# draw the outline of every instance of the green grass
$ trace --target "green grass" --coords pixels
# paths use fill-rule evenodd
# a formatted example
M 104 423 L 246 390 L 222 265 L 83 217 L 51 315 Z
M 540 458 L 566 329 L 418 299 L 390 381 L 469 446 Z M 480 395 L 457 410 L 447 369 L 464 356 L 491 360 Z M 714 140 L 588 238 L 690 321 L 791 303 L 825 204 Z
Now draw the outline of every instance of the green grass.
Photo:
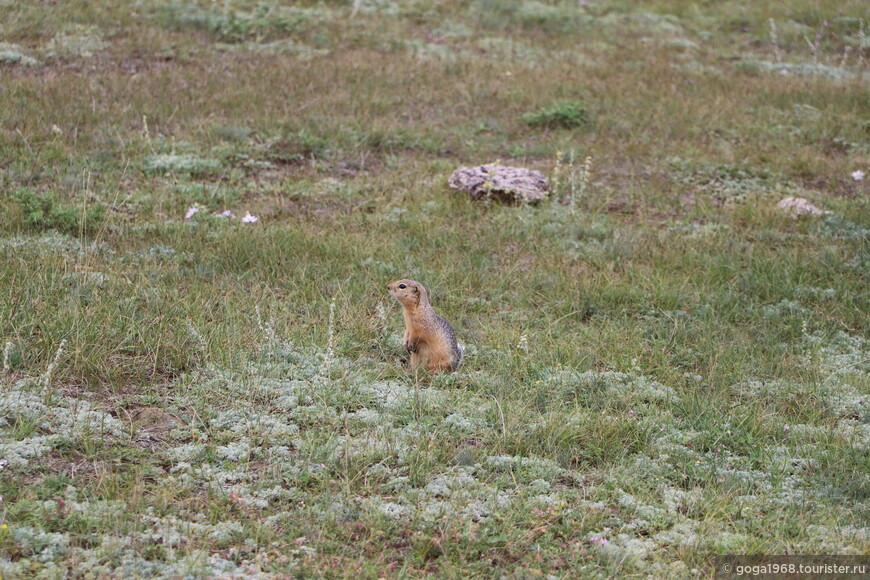
M 522 116 L 522 120 L 526 123 L 532 126 L 558 127 L 570 129 L 585 125 L 588 121 L 585 104 L 579 101 L 562 101 L 555 104 L 550 108 L 544 109 L 536 113 L 529 113 Z
M 150 0 L 139 2 L 62 2 L 47 11 L 31 3 L 1 3 L 0 93 L 0 313 L 0 574 L 4 577 L 613 577 L 714 577 L 714 556 L 726 554 L 866 554 L 870 548 L 870 290 L 870 179 L 853 180 L 854 170 L 869 172 L 867 15 L 862 2 L 800 1 L 778 7 L 749 2 L 447 2 L 263 3 Z M 460 373 L 415 377 L 405 367 L 400 310 L 385 286 L 399 277 L 420 280 L 468 350 Z M 480 204 L 446 187 L 456 166 L 497 162 L 542 170 L 554 186 L 550 200 L 535 207 Z M 776 212 L 777 201 L 802 196 L 834 214 L 800 221 Z

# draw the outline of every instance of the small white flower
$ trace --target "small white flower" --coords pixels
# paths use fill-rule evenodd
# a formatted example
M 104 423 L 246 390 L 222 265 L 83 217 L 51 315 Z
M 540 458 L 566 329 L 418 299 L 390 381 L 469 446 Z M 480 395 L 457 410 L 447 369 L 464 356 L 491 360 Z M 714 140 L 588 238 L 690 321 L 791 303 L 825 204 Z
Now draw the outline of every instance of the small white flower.
M 253 215 L 248 212 L 242 219 L 241 221 L 244 223 L 255 223 L 257 222 L 259 218 L 258 217 Z
M 527 335 L 523 334 L 520 338 L 516 348 L 523 351 L 528 352 L 529 350 Z
M 784 430 L 789 430 L 790 428 L 790 426 L 786 424 L 784 427 Z
M 860 170 L 857 170 L 853 172 L 852 171 L 851 176 L 854 181 L 861 181 L 863 180 L 865 176 L 865 172 Z
M 196 213 L 200 211 L 200 208 L 196 206 L 191 206 L 187 211 L 185 215 L 185 220 L 190 220 Z
M 227 218 L 235 218 L 236 216 L 229 210 L 227 210 L 223 212 L 218 214 L 214 214 L 218 217 Z

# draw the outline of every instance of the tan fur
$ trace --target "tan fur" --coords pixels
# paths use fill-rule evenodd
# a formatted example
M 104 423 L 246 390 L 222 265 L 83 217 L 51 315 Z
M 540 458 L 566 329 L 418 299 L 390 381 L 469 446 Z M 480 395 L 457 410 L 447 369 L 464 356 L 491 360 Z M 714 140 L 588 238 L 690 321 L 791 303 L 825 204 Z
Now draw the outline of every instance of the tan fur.
M 412 369 L 424 366 L 434 373 L 458 369 L 461 363 L 462 354 L 452 328 L 447 321 L 436 313 L 430 304 L 427 291 L 419 282 L 404 279 L 388 284 L 389 293 L 402 304 L 405 329 L 403 344 L 411 356 L 410 364 Z

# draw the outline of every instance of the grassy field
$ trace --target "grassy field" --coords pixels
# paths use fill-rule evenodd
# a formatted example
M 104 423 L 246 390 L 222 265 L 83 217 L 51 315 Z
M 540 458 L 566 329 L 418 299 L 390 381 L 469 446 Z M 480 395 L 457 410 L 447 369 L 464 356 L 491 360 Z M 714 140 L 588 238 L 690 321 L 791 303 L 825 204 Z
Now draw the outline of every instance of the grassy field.
M 717 554 L 869 554 L 870 546 L 870 228 L 870 15 L 863 0 L 750 1 L 368 0 L 310 2 L 177 0 L 0 2 L 0 578 L 214 577 L 440 578 L 712 577 Z M 386 284 L 401 277 L 420 280 L 466 347 L 465 365 L 454 375 L 414 376 L 405 367 L 400 306 L 387 295 Z M 494 162 L 541 170 L 552 182 L 550 200 L 533 207 L 478 203 L 446 186 L 455 167 Z M 830 214 L 796 219 L 774 207 L 789 195 L 806 198 Z

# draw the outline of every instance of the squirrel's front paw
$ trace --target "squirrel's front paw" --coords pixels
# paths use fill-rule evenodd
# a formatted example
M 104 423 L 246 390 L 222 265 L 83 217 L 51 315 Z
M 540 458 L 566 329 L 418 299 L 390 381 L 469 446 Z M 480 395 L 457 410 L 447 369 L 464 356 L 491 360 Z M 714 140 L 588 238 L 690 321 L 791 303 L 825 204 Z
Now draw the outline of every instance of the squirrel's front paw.
M 405 349 L 408 353 L 416 352 L 417 348 L 417 341 L 409 340 L 411 339 L 408 339 L 404 340 L 403 345 Z

